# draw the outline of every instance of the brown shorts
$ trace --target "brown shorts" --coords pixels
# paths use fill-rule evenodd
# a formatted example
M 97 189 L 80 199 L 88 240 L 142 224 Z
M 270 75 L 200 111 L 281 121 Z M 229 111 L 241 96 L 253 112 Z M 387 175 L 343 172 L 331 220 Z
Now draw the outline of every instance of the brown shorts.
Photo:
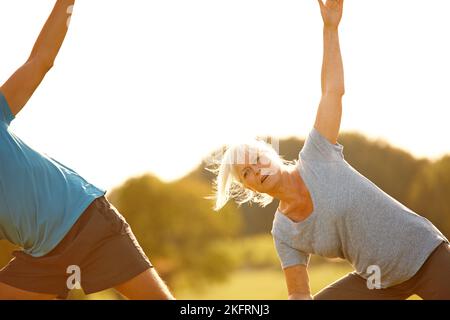
M 100 197 L 92 202 L 90 206 L 86 209 L 65 237 L 51 252 L 44 256 L 36 258 L 19 251 L 12 252 L 14 257 L 7 266 L 0 270 L 0 281 L 10 286 L 27 291 L 48 294 L 55 294 L 58 298 L 65 299 L 75 283 L 75 279 L 79 279 L 84 292 L 89 294 L 117 286 L 133 278 L 153 266 L 143 251 L 123 216 L 109 203 L 105 197 Z
M 450 300 L 450 245 L 444 241 L 432 252 L 426 261 L 415 275 L 410 279 L 400 284 L 384 289 L 368 289 L 367 282 L 365 279 L 353 272 L 327 287 L 314 296 L 314 300 L 403 300 L 415 294 L 424 299 L 439 300 Z

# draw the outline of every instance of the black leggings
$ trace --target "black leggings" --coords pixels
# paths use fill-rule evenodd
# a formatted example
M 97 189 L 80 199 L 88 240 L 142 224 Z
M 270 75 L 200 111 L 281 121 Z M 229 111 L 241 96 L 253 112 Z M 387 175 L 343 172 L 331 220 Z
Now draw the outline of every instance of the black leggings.
M 444 300 L 450 300 L 450 245 L 444 242 L 436 248 L 426 261 L 418 272 L 410 279 L 398 285 L 384 289 L 368 289 L 366 280 L 355 273 L 351 273 L 327 287 L 314 296 L 314 300 L 403 300 L 415 294 L 419 296 L 423 299 Z

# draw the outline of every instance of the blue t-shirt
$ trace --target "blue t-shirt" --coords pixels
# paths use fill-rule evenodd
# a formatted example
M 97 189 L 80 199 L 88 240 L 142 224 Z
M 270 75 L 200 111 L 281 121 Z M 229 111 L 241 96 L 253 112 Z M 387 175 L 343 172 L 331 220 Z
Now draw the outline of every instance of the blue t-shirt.
M 40 257 L 46 255 L 61 241 L 84 211 L 96 198 L 103 196 L 106 192 L 89 183 L 72 170 L 53 159 L 32 149 L 10 131 L 9 126 L 14 117 L 3 94 L 0 91 L 0 239 L 5 239 L 23 248 L 25 253 L 35 257 Z

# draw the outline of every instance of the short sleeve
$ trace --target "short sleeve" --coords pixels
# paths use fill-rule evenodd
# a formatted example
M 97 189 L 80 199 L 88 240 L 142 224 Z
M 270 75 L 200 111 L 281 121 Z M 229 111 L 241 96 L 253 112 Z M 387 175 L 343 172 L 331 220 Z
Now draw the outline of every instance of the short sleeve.
M 330 143 L 325 137 L 321 135 L 317 129 L 313 128 L 310 132 L 300 153 L 300 157 L 310 160 L 325 161 L 342 161 L 344 158 L 343 151 L 344 147 L 339 143 L 335 144 Z
M 303 265 L 308 266 L 310 257 L 310 255 L 303 252 L 295 249 L 291 247 L 287 244 L 278 238 L 274 237 L 274 242 L 275 246 L 282 268 L 284 269 L 291 266 L 298 265 Z
M 6 123 L 8 126 L 14 118 L 15 118 L 11 111 L 9 106 L 2 92 L 0 92 L 0 122 Z

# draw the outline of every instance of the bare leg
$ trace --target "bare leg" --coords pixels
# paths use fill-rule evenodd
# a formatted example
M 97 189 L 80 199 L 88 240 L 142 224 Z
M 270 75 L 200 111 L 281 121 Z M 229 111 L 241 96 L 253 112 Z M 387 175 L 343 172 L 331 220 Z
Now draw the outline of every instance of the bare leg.
M 26 291 L 13 287 L 10 286 L 0 282 L 0 300 L 52 300 L 56 299 L 57 295 L 35 293 Z
M 159 276 L 154 268 L 149 268 L 149 269 L 132 279 L 114 288 L 127 298 L 133 300 L 174 300 L 174 298 L 165 284 Z

